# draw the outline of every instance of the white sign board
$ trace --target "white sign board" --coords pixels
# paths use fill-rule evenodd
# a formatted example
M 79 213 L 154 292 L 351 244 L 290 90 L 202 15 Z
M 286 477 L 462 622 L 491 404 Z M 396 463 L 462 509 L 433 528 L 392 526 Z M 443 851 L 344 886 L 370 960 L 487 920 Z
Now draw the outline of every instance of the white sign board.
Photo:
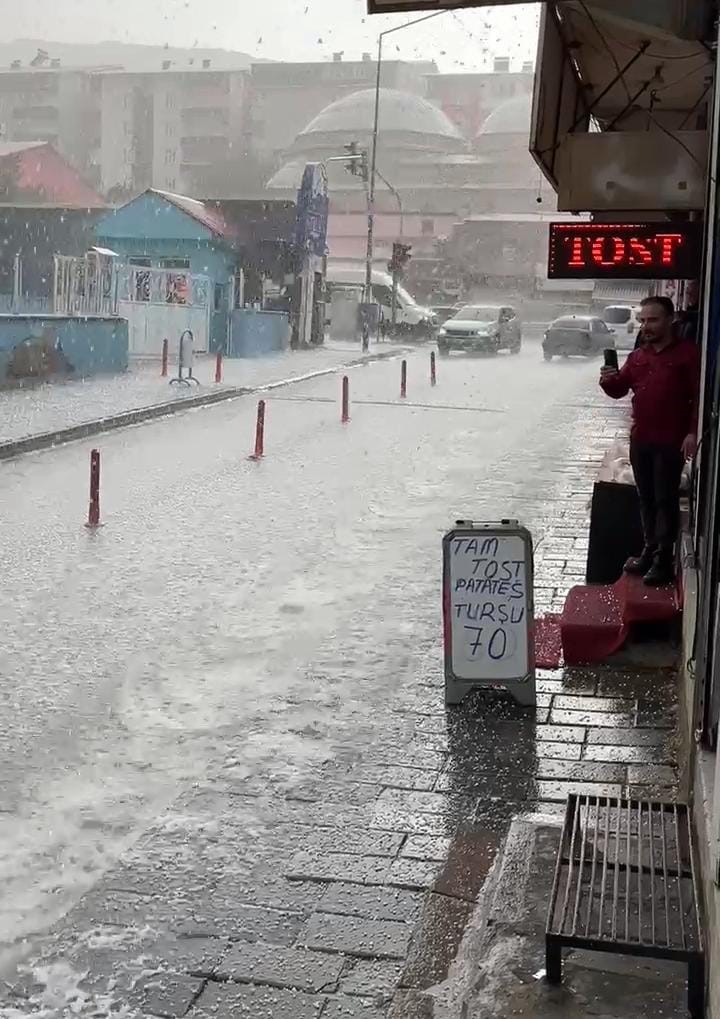
M 533 635 L 533 577 L 532 540 L 529 532 L 513 520 L 496 524 L 475 524 L 461 522 L 443 538 L 444 580 L 444 606 L 446 703 L 458 703 L 469 690 L 477 686 L 497 686 L 507 688 L 520 703 L 535 703 Z

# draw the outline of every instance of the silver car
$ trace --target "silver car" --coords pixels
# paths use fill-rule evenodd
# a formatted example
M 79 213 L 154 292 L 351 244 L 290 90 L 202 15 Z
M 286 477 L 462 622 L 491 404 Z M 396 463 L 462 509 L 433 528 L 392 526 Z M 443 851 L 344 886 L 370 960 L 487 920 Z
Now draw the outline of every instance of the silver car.
M 479 305 L 467 305 L 462 308 L 439 329 L 437 335 L 438 352 L 443 356 L 449 354 L 451 350 L 473 351 L 493 353 L 506 349 L 513 353 L 520 353 L 522 342 L 522 334 L 521 325 L 515 309 L 509 306 Z

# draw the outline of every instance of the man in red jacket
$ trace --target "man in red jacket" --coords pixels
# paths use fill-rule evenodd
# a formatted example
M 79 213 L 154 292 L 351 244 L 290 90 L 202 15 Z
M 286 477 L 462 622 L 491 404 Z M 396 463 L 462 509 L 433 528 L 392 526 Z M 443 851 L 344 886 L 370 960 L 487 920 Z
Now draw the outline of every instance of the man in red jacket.
M 639 496 L 645 544 L 640 557 L 627 560 L 625 572 L 643 576 L 646 584 L 658 587 L 674 579 L 674 547 L 679 527 L 679 493 L 683 462 L 695 456 L 700 365 L 698 346 L 694 342 L 676 336 L 673 328 L 674 308 L 671 300 L 662 297 L 644 299 L 638 316 L 645 343 L 628 356 L 621 370 L 605 367 L 601 369 L 600 386 L 610 396 L 618 400 L 633 391 L 630 457 Z

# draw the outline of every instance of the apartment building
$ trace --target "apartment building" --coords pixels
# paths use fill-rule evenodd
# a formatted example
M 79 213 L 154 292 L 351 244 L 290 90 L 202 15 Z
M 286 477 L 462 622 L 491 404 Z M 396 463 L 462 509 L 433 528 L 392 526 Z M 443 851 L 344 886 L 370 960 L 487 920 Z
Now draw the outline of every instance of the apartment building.
M 99 167 L 97 159 L 100 139 L 100 114 L 96 79 L 89 69 L 62 68 L 57 61 L 42 58 L 36 66 L 21 67 L 16 65 L 0 73 L 0 140 L 7 142 L 44 142 L 52 144 L 67 160 L 93 184 L 99 184 Z
M 165 190 L 204 195 L 222 167 L 230 167 L 232 160 L 246 151 L 246 71 L 214 69 L 208 59 L 198 66 L 170 67 L 147 73 L 110 72 L 100 75 L 101 167 L 101 187 L 107 194 L 115 190 L 139 191 L 150 186 Z

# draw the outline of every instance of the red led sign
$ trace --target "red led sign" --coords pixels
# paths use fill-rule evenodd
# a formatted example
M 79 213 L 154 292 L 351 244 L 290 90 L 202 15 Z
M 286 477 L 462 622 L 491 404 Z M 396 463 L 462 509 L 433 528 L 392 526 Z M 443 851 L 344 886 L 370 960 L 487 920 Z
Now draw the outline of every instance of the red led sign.
M 667 223 L 624 224 L 587 223 L 551 223 L 549 231 L 549 249 L 547 275 L 549 279 L 695 279 L 700 274 L 702 233 L 698 223 L 671 224 Z

